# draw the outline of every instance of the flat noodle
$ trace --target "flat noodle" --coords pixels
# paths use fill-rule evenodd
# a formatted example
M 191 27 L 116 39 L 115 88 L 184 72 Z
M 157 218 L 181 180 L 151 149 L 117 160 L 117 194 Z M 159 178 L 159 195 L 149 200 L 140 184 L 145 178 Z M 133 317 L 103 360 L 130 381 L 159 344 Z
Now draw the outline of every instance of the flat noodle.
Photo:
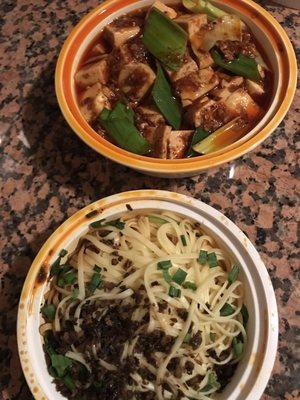
M 62 269 L 69 266 L 65 275 L 61 272 L 52 278 L 50 289 L 45 296 L 46 304 L 55 306 L 56 311 L 53 322 L 47 321 L 41 325 L 40 333 L 48 338 L 50 332 L 63 346 L 53 349 L 61 355 L 61 348 L 66 348 L 64 355 L 71 360 L 75 369 L 77 364 L 83 365 L 90 374 L 91 378 L 74 386 L 79 390 L 81 384 L 90 391 L 93 386 L 93 380 L 101 374 L 117 374 L 135 359 L 135 368 L 126 374 L 131 378 L 121 389 L 130 391 L 132 399 L 140 399 L 141 393 L 152 393 L 153 399 L 195 399 L 204 400 L 212 397 L 219 387 L 217 381 L 219 368 L 233 368 L 241 356 L 234 349 L 233 341 L 237 340 L 245 346 L 247 338 L 241 314 L 243 303 L 243 283 L 237 279 L 232 283 L 227 280 L 232 264 L 231 258 L 208 233 L 204 233 L 198 223 L 168 211 L 151 213 L 133 211 L 125 214 L 119 224 L 106 224 L 98 229 L 92 229 L 81 238 L 79 248 L 69 257 L 64 257 Z M 108 332 L 115 332 L 114 323 L 116 318 L 119 325 L 125 317 L 125 325 L 110 346 L 117 346 L 111 353 L 106 349 L 107 335 L 86 339 L 91 333 L 108 325 Z M 207 257 L 203 262 L 199 258 L 200 249 L 214 254 L 218 265 L 210 265 Z M 127 325 L 134 327 L 128 336 L 121 336 Z M 184 275 L 181 280 L 172 279 L 176 272 Z M 71 394 L 69 388 L 62 393 L 67 397 Z M 111 310 L 121 310 L 117 317 Z M 175 293 L 170 292 L 171 285 Z M 151 348 L 150 343 L 156 343 Z

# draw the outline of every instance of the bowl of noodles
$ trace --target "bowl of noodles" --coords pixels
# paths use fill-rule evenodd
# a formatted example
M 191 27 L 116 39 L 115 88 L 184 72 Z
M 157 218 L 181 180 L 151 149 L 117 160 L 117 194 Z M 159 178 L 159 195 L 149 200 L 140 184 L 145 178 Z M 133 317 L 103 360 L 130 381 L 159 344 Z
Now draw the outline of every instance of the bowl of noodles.
M 19 304 L 18 325 L 18 347 L 24 373 L 35 399 L 147 399 L 151 400 L 178 399 L 225 399 L 229 400 L 260 399 L 273 367 L 277 348 L 278 320 L 274 291 L 266 269 L 254 247 L 247 238 L 231 221 L 211 207 L 197 200 L 173 192 L 143 190 L 123 193 L 100 200 L 76 213 L 57 229 L 44 245 L 34 261 L 26 279 Z

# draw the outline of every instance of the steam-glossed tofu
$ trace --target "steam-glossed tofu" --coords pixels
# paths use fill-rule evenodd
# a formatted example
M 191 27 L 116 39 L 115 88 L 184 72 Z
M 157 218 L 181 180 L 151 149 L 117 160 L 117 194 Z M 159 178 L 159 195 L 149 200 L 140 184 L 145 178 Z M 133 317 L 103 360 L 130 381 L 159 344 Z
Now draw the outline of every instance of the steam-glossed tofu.
M 108 66 L 107 57 L 105 57 L 96 63 L 88 64 L 81 68 L 75 75 L 75 82 L 82 88 L 94 85 L 95 83 L 99 83 L 106 84 L 108 80 Z
M 172 159 L 176 159 L 183 158 L 185 155 L 189 145 L 192 134 L 193 136 L 193 131 L 191 130 L 184 130 L 180 131 L 171 131 L 169 138 L 169 154 L 168 158 Z
M 156 107 L 152 106 L 141 106 L 136 109 L 136 114 L 138 117 L 139 121 L 140 121 L 147 124 L 148 125 L 156 127 L 160 124 L 163 124 L 165 121 L 163 117 Z
M 107 26 L 104 31 L 105 36 L 108 40 L 112 46 L 119 47 L 130 39 L 138 35 L 140 31 L 140 27 L 136 25 L 126 26 L 125 22 L 123 27 L 120 23 L 120 27 L 118 22 L 114 24 L 114 23 Z
M 188 34 L 190 39 L 196 32 L 198 32 L 199 31 L 201 27 L 207 24 L 207 18 L 206 14 L 185 14 L 175 19 L 175 22 L 179 24 Z
M 215 100 L 226 100 L 233 92 L 239 88 L 244 85 L 244 78 L 239 76 L 237 76 L 231 77 L 224 74 L 220 74 L 219 77 L 223 79 L 221 79 L 220 88 L 218 88 L 212 91 L 211 94 Z
M 152 69 L 151 69 L 149 65 L 141 63 L 131 63 L 126 65 L 121 69 L 118 80 L 118 84 L 120 88 L 127 97 L 132 101 L 136 102 L 142 99 L 148 91 L 154 82 L 156 76 Z
M 263 86 L 259 84 L 258 83 L 248 79 L 246 79 L 246 87 L 249 94 L 255 98 L 256 97 L 262 96 L 265 92 Z
M 196 100 L 204 95 L 218 85 L 219 81 L 217 74 L 214 72 L 212 68 L 206 68 L 190 74 L 176 82 L 176 90 L 181 98 L 183 106 L 187 106 L 191 104 Z
M 178 81 L 178 80 L 183 78 L 189 75 L 190 73 L 198 71 L 198 67 L 196 63 L 191 57 L 189 53 L 187 52 L 185 56 L 184 62 L 182 66 L 179 70 L 175 71 L 168 71 L 168 73 L 172 82 Z
M 245 89 L 241 88 L 231 94 L 224 102 L 224 104 L 229 115 L 233 117 L 239 116 L 245 116 L 249 119 L 256 119 L 261 112 L 260 108 L 250 96 Z
M 87 122 L 91 122 L 96 119 L 104 108 L 110 109 L 111 105 L 109 99 L 113 94 L 109 88 L 105 87 L 99 83 L 97 83 L 92 86 L 86 89 L 81 96 L 79 103 L 80 110 Z
M 155 132 L 155 136 L 153 146 L 153 156 L 159 158 L 163 159 L 167 159 L 168 157 L 169 140 L 172 128 L 169 126 L 163 125 L 159 125 L 161 126 L 158 126 Z
M 177 15 L 176 11 L 172 8 L 159 1 L 156 1 L 153 5 L 152 7 L 154 7 L 158 9 L 160 11 L 166 15 L 171 19 L 173 19 L 177 17 Z

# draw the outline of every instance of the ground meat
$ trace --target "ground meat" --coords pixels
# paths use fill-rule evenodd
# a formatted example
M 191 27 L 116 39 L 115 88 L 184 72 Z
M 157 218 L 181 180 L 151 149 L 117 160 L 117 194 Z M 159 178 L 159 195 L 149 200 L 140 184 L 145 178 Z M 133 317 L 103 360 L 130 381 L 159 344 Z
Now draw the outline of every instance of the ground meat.
M 221 386 L 219 391 L 222 391 L 224 387 L 228 384 L 234 373 L 237 367 L 237 364 L 227 364 L 225 365 L 216 365 L 214 366 L 214 370 L 216 373 L 218 382 L 219 382 Z
M 225 60 L 230 61 L 236 59 L 240 53 L 246 56 L 254 58 L 257 54 L 256 46 L 252 39 L 250 32 L 243 32 L 242 37 L 242 41 L 232 41 L 228 40 L 222 41 L 217 41 L 216 47 L 220 49 L 222 53 Z
M 193 388 L 195 390 L 197 390 L 199 387 L 200 382 L 202 381 L 204 377 L 198 374 L 196 376 L 192 378 L 187 381 L 187 384 Z
M 201 334 L 199 330 L 195 335 L 193 335 L 189 342 L 190 346 L 195 350 L 199 347 L 202 341 Z
M 192 373 L 194 369 L 194 363 L 190 361 L 186 361 L 185 366 L 186 370 L 188 374 L 192 374 Z
M 176 310 L 179 317 L 183 319 L 183 321 L 187 321 L 186 320 L 188 316 L 188 313 L 186 309 L 182 308 L 177 308 L 177 310 Z

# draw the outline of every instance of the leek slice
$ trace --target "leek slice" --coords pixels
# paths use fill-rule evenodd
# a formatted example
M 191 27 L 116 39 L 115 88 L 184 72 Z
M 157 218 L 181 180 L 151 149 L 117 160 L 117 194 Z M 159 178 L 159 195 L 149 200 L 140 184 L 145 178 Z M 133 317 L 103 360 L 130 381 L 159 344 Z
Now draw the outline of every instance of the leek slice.
M 217 7 L 213 5 L 209 2 L 205 0 L 183 0 L 182 2 L 184 7 L 191 11 L 195 13 L 204 13 L 208 15 L 209 20 L 213 20 L 216 18 L 221 17 L 227 14 L 227 13 Z
M 157 106 L 166 119 L 172 126 L 175 129 L 179 129 L 181 124 L 181 113 L 180 108 L 178 102 L 171 92 L 171 88 L 160 65 L 158 65 L 157 74 L 156 80 L 152 91 L 152 95 L 155 102 Z
M 116 142 L 120 147 L 126 150 L 140 155 L 147 154 L 150 150 L 150 146 L 148 142 L 140 133 L 137 129 L 134 124 L 134 114 L 132 110 L 119 100 L 113 110 L 104 109 L 101 113 L 99 119 L 100 124 L 105 128 L 108 133 Z
M 199 153 L 204 154 L 208 154 L 219 150 L 233 143 L 242 137 L 248 130 L 249 126 L 246 124 L 241 124 L 241 120 L 240 117 L 236 117 L 231 121 L 211 134 L 206 138 L 193 146 L 193 150 Z
M 210 132 L 208 132 L 199 127 L 197 127 L 195 132 L 192 138 L 191 144 L 186 156 L 187 157 L 193 157 L 199 155 L 193 150 L 193 146 L 194 146 L 198 143 L 203 140 L 210 135 Z
M 180 26 L 154 7 L 150 11 L 146 21 L 143 34 L 142 41 L 144 45 L 152 55 L 156 58 L 168 69 L 174 71 L 178 70 L 182 66 L 187 45 L 187 41 L 188 35 Z

